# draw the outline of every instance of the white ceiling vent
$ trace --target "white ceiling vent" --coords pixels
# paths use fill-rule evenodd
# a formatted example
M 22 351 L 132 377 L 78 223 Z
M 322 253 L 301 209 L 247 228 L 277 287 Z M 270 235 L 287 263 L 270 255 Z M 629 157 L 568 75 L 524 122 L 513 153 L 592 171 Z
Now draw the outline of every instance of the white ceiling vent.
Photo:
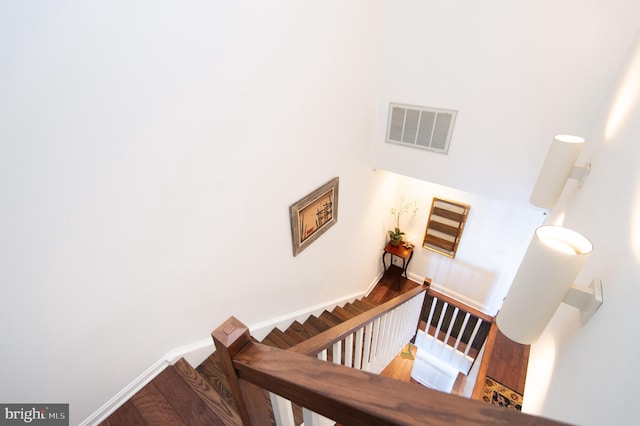
M 390 103 L 387 136 L 387 142 L 420 148 L 447 154 L 457 111 L 436 108 L 420 107 Z

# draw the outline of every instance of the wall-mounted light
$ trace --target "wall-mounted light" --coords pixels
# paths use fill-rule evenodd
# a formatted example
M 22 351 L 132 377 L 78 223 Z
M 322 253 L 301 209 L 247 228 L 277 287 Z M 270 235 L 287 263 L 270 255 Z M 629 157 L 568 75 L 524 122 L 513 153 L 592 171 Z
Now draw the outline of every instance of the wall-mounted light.
M 592 250 L 592 245 L 589 240 L 577 232 L 559 226 L 542 226 L 537 229 L 496 319 L 499 329 L 510 339 L 522 344 L 531 344 L 540 336 L 561 302 L 568 303 L 582 310 L 581 321 L 586 322 L 602 303 L 602 286 L 599 280 L 594 280 L 588 288 L 573 285 L 573 281 L 584 264 Z
M 584 139 L 580 137 L 568 135 L 558 135 L 555 136 L 544 163 L 533 191 L 530 197 L 530 202 L 536 206 L 549 209 L 553 207 L 557 202 L 568 179 L 572 178 L 578 180 L 581 186 L 591 167 L 589 163 L 583 166 L 576 166 L 576 161 L 584 144 Z

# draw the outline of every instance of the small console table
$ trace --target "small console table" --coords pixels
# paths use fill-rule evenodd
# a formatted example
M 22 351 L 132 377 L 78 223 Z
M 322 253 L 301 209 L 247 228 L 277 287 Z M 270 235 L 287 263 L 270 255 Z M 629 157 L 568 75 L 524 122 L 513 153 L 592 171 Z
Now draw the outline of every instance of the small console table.
M 386 255 L 389 254 L 391 258 L 389 267 L 393 264 L 393 257 L 395 256 L 401 258 L 403 262 L 402 270 L 402 274 L 406 279 L 406 271 L 409 264 L 413 255 L 414 246 L 409 243 L 409 247 L 405 247 L 405 243 L 401 242 L 398 246 L 394 246 L 389 242 L 385 247 L 383 252 L 382 259 L 383 266 L 385 271 L 387 270 L 386 261 Z

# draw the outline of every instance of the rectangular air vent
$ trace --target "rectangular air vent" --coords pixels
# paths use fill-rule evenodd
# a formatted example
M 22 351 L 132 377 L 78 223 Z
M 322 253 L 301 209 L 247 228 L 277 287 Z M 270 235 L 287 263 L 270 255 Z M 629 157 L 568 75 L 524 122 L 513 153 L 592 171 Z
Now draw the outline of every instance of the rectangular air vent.
M 420 148 L 447 154 L 457 111 L 436 108 L 420 107 L 390 103 L 387 136 L 387 142 Z

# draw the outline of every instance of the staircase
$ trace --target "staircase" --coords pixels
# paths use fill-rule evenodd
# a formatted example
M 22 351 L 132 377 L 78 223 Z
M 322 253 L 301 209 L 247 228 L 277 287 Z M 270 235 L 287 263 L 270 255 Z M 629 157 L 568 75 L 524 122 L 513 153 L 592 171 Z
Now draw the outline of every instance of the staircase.
M 105 426 L 156 425 L 242 425 L 216 351 L 195 369 L 182 359 L 172 366 L 167 368 L 100 424 Z M 330 312 L 326 310 L 318 316 L 312 315 L 302 323 L 295 321 L 283 331 L 275 327 L 260 343 L 285 350 L 291 347 L 364 312 L 400 294 L 405 290 L 401 284 L 397 290 L 392 290 L 383 279 L 369 296 L 336 307 Z M 294 407 L 294 419 L 296 424 L 302 424 L 302 413 L 300 407 Z M 408 288 L 418 286 L 406 279 Z M 269 399 L 267 392 L 264 398 Z
M 210 383 L 182 358 L 178 362 L 164 370 L 130 399 L 100 424 L 106 426 L 127 425 L 237 425 L 242 424 L 235 408 L 227 399 L 213 389 Z

